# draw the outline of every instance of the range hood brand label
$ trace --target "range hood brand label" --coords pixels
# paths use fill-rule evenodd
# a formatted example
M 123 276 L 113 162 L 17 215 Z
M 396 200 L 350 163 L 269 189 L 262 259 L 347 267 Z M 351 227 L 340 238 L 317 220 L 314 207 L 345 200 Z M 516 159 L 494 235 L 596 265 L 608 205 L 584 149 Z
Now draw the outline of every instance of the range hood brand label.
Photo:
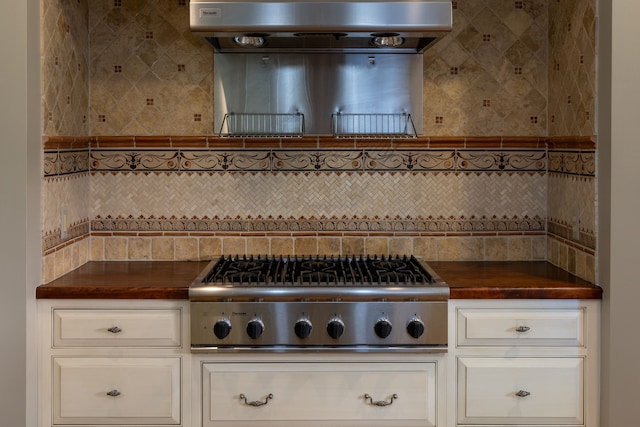
M 200 17 L 203 18 L 220 18 L 221 16 L 221 9 L 219 8 L 201 8 L 200 11 Z

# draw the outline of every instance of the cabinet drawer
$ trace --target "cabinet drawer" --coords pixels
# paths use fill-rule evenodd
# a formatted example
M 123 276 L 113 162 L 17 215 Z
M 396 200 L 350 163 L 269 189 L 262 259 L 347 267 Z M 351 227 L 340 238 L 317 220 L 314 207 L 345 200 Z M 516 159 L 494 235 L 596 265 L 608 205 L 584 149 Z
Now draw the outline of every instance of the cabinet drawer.
M 53 347 L 181 347 L 181 309 L 146 309 L 142 310 L 96 309 L 53 309 Z
M 180 424 L 180 358 L 66 358 L 61 357 L 53 359 L 53 424 L 83 425 L 88 424 L 104 424 L 171 425 Z
M 584 346 L 584 328 L 583 323 L 584 313 L 582 309 L 488 309 L 459 308 L 457 312 L 457 346 L 510 346 L 514 345 L 531 346 Z
M 303 420 L 307 425 L 374 426 L 389 426 L 393 425 L 429 427 L 435 425 L 436 397 L 436 363 L 387 364 L 383 363 L 310 363 L 216 364 L 210 363 L 203 366 L 203 426 L 246 426 L 259 420 L 261 426 L 299 426 Z M 251 406 L 251 402 L 267 402 L 259 406 Z M 246 396 L 247 404 L 242 397 Z
M 508 424 L 577 425 L 583 424 L 583 368 L 584 362 L 582 358 L 470 358 L 458 358 L 458 386 L 457 415 L 459 424 L 471 424 L 476 425 L 491 424 L 510 425 Z

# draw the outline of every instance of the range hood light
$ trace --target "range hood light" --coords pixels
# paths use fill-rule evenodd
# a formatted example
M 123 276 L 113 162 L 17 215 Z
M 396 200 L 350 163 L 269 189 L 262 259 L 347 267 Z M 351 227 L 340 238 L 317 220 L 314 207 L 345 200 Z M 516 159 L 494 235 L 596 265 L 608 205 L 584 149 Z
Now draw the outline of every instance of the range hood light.
M 396 34 L 392 34 L 376 35 L 374 33 L 374 37 L 372 40 L 373 44 L 377 47 L 386 48 L 390 47 L 395 48 L 402 46 L 404 43 L 404 39 Z
M 251 35 L 247 35 L 245 36 L 237 36 L 233 38 L 234 42 L 238 45 L 242 47 L 249 48 L 255 48 L 263 46 L 265 42 L 265 38 L 263 36 Z

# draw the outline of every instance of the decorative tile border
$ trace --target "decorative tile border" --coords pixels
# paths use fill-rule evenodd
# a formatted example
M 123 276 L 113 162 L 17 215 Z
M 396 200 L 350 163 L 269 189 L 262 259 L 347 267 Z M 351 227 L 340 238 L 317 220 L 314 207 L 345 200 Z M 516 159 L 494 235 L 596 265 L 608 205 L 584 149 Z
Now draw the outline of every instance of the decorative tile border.
M 464 233 L 545 232 L 545 220 L 539 217 L 529 218 L 474 218 L 381 218 L 300 218 L 296 219 L 272 218 L 241 219 L 235 218 L 140 218 L 102 218 L 98 217 L 91 221 L 91 230 L 95 232 L 195 232 L 211 234 L 223 233 L 343 233 L 347 234 L 352 233 L 386 234 L 393 233 L 414 233 L 439 235 L 453 233 Z
M 89 171 L 89 162 L 90 154 L 88 149 L 70 149 L 68 150 L 61 150 L 45 151 L 43 158 L 43 171 L 45 177 L 54 176 L 74 174 L 81 173 Z
M 67 244 L 78 239 L 87 237 L 90 233 L 90 222 L 88 219 L 76 224 L 72 224 L 69 228 L 68 233 L 65 239 L 62 239 L 61 230 L 59 229 L 47 232 L 42 239 L 43 251 L 45 253 L 50 250 L 64 244 Z
M 548 153 L 548 171 L 554 173 L 558 173 L 574 175 L 587 176 L 595 177 L 596 167 L 596 152 L 591 150 L 587 151 L 582 151 L 550 150 Z
M 215 151 L 195 150 L 105 150 L 98 149 L 90 151 L 90 170 L 98 172 L 277 172 L 327 172 L 342 171 L 388 172 L 444 171 L 457 172 L 544 172 L 546 168 L 546 154 L 544 150 L 382 150 L 234 150 Z

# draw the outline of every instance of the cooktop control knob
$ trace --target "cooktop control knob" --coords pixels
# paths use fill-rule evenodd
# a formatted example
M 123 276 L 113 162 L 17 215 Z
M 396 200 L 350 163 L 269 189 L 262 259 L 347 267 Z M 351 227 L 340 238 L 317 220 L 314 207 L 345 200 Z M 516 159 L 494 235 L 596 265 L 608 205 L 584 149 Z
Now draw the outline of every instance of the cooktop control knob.
M 327 332 L 331 338 L 336 339 L 340 338 L 344 332 L 345 326 L 343 321 L 339 317 L 334 317 L 328 322 L 327 327 Z
M 248 322 L 246 329 L 247 334 L 250 338 L 255 339 L 259 338 L 262 334 L 264 330 L 264 324 L 261 319 L 255 318 Z
M 392 330 L 392 326 L 391 322 L 387 319 L 385 318 L 381 318 L 383 319 L 378 320 L 374 326 L 374 330 L 377 336 L 381 338 L 386 338 L 390 335 Z
M 227 337 L 231 331 L 232 327 L 231 322 L 226 318 L 221 318 L 215 322 L 213 328 L 213 332 L 215 336 L 219 339 L 223 339 Z
M 305 339 L 311 334 L 312 328 L 312 324 L 309 319 L 305 318 L 301 318 L 295 323 L 294 327 L 294 331 L 297 337 L 301 339 Z
M 424 324 L 418 317 L 412 317 L 407 325 L 407 331 L 410 336 L 416 339 L 423 335 L 425 328 Z

